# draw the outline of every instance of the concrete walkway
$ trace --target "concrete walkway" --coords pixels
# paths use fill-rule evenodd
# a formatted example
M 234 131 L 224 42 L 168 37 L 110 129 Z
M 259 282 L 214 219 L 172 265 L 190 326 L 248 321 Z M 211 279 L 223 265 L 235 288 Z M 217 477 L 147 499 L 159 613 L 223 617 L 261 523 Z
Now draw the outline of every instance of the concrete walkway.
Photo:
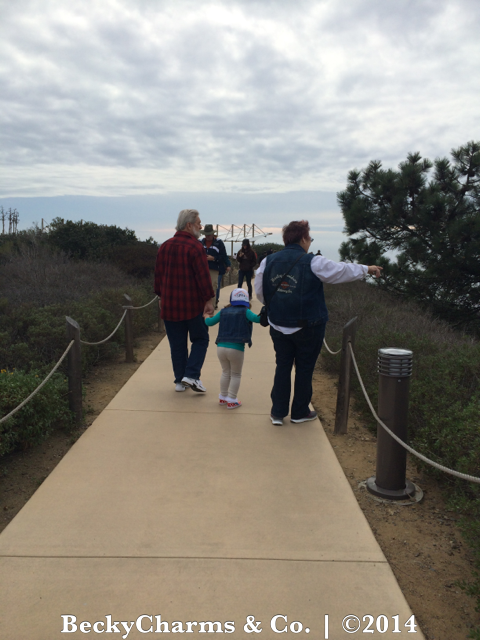
M 372 616 L 373 637 L 398 638 L 410 629 L 403 625 L 412 615 L 388 564 L 356 502 L 319 421 L 273 427 L 268 416 L 275 358 L 267 329 L 255 325 L 252 350 L 247 348 L 239 397 L 245 405 L 231 412 L 217 404 L 220 372 L 215 346 L 216 326 L 210 330 L 211 342 L 201 377 L 208 394 L 175 393 L 167 339 L 163 340 L 66 456 L 0 536 L 0 639 L 5 640 L 47 640 L 92 637 L 102 632 L 132 639 L 162 637 L 157 631 L 208 633 L 209 628 L 239 637 L 275 638 L 270 622 L 276 615 L 276 629 L 286 629 L 287 637 L 309 633 L 312 639 L 352 637 L 341 628 L 345 616 L 356 615 L 348 624 L 362 636 Z M 223 304 L 231 287 L 222 291 Z M 418 626 L 416 634 L 407 637 L 423 638 Z

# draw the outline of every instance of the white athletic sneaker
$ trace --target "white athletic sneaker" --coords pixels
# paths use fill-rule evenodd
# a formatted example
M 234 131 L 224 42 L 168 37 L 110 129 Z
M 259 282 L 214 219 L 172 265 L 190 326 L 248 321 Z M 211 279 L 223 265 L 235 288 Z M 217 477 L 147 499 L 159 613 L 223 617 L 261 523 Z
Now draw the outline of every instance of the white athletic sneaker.
M 191 378 L 185 377 L 184 377 L 181 382 L 186 386 L 190 387 L 193 390 L 197 392 L 206 392 L 206 388 L 205 388 L 200 380 L 195 380 Z
M 176 383 L 175 387 L 175 391 L 178 392 L 182 392 L 186 391 L 187 387 L 183 384 L 180 382 L 181 383 Z

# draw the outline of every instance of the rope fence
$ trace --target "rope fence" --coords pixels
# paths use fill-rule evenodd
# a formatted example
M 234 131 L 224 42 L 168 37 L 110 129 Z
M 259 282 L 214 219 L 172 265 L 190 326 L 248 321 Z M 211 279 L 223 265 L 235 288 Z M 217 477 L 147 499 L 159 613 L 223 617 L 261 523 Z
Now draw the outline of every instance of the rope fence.
M 127 309 L 126 309 L 123 314 L 119 322 L 114 330 L 108 337 L 103 340 L 96 342 L 89 342 L 81 340 L 79 341 L 83 344 L 91 346 L 94 346 L 102 344 L 106 342 L 111 338 L 112 338 L 121 325 L 127 313 Z
M 55 372 L 68 354 L 74 343 L 74 341 L 72 340 L 59 360 L 51 371 L 47 376 L 27 398 L 19 405 L 8 414 L 0 419 L 0 425 L 16 413 L 32 399 L 41 389 L 45 385 Z
M 81 364 L 81 356 L 80 345 L 97 346 L 105 343 L 113 337 L 125 319 L 125 336 L 126 362 L 134 362 L 133 349 L 133 334 L 131 314 L 132 310 L 142 310 L 161 298 L 157 295 L 145 305 L 136 307 L 132 305 L 130 297 L 125 293 L 127 304 L 123 306 L 124 312 L 113 332 L 104 339 L 96 342 L 91 342 L 80 339 L 80 328 L 76 322 L 67 317 L 67 334 L 72 337 L 66 350 L 52 370 L 30 396 L 8 414 L 0 419 L 0 425 L 10 418 L 33 398 L 47 382 L 63 361 L 74 345 L 76 345 L 76 354 L 69 363 L 69 395 L 70 409 L 75 413 L 77 423 L 81 422 L 83 414 L 82 405 Z M 160 331 L 164 331 L 164 324 L 161 318 L 161 310 L 159 304 L 158 315 L 158 326 Z M 228 284 L 232 284 L 233 274 L 229 271 L 228 278 Z M 227 285 L 223 279 L 222 286 Z
M 430 465 L 446 473 L 465 480 L 480 484 L 480 478 L 459 472 L 448 468 L 428 458 L 415 450 L 403 441 L 394 433 L 389 428 L 379 417 L 374 409 L 366 390 L 360 373 L 351 344 L 349 347 L 353 363 L 362 391 L 369 407 L 376 421 L 384 428 L 386 432 L 404 448 L 413 455 Z
M 104 339 L 96 342 L 91 342 L 80 339 L 80 328 L 76 322 L 67 317 L 67 335 L 72 338 L 67 348 L 52 370 L 33 392 L 19 405 L 8 414 L 0 419 L 0 425 L 10 418 L 22 408 L 41 390 L 58 368 L 72 348 L 76 355 L 69 358 L 68 374 L 69 386 L 69 400 L 70 408 L 76 416 L 77 423 L 81 422 L 83 416 L 82 403 L 81 364 L 81 356 L 80 345 L 97 346 L 105 343 L 113 337 L 125 319 L 125 336 L 126 362 L 134 362 L 133 349 L 133 334 L 131 314 L 132 310 L 142 310 L 161 298 L 157 295 L 144 305 L 138 307 L 131 305 L 131 298 L 125 293 L 126 300 L 128 304 L 123 306 L 124 312 L 113 332 Z M 164 331 L 164 324 L 161 318 L 161 311 L 159 303 L 158 316 L 158 326 L 160 331 Z M 226 276 L 230 285 L 234 275 L 230 272 Z M 223 279 L 222 286 L 227 285 Z
M 329 347 L 325 339 L 324 338 L 323 343 L 324 345 L 327 350 L 331 355 L 335 355 L 339 354 L 342 350 L 342 349 L 337 350 L 339 351 L 332 351 Z
M 159 300 L 159 296 L 156 295 L 151 301 L 144 305 L 139 307 L 136 307 L 132 306 L 128 308 L 130 308 L 134 310 L 139 310 L 145 308 L 154 302 L 154 301 Z
M 103 340 L 96 342 L 90 342 L 80 339 L 80 328 L 75 321 L 67 316 L 67 337 L 69 343 L 64 353 L 47 376 L 30 395 L 8 414 L 0 419 L 0 424 L 4 423 L 27 404 L 42 388 L 57 370 L 67 355 L 69 355 L 68 364 L 69 404 L 71 409 L 75 415 L 77 424 L 80 424 L 83 417 L 82 400 L 81 363 L 81 344 L 89 346 L 95 346 L 105 343 L 113 337 L 125 319 L 125 336 L 126 362 L 134 362 L 133 349 L 133 331 L 131 314 L 133 310 L 143 309 L 160 299 L 157 295 L 146 304 L 138 307 L 132 306 L 130 297 L 125 294 L 125 298 L 130 304 L 124 305 L 123 315 L 112 333 Z M 159 304 L 158 317 L 158 326 L 160 331 L 165 330 L 160 316 L 161 310 Z
M 480 484 L 480 478 L 453 470 L 430 459 L 416 451 L 395 434 L 379 417 L 371 402 L 362 379 L 354 353 L 354 345 L 357 317 L 345 325 L 343 332 L 342 348 L 337 351 L 331 351 L 324 338 L 324 344 L 328 352 L 333 355 L 342 354 L 342 359 L 340 365 L 340 375 L 338 389 L 334 434 L 347 433 L 347 425 L 350 394 L 350 371 L 352 363 L 364 396 L 372 414 L 379 425 L 402 447 L 417 458 L 441 471 L 464 480 Z

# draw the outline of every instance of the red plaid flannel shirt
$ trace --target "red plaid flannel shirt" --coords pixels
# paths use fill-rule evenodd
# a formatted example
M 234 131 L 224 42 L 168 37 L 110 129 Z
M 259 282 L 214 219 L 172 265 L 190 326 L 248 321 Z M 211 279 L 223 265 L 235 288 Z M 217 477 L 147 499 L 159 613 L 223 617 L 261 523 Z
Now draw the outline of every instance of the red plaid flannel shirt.
M 161 317 L 168 321 L 179 321 L 191 319 L 203 312 L 205 304 L 215 296 L 212 285 L 205 251 L 201 242 L 188 232 L 178 231 L 173 238 L 169 239 L 160 246 L 157 256 L 155 271 L 155 292 L 161 299 Z

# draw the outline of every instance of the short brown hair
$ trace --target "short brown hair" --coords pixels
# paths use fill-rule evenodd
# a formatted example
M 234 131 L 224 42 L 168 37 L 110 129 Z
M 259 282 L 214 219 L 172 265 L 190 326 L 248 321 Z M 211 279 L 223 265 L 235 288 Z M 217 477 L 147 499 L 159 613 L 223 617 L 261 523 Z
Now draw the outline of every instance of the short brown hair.
M 299 221 L 293 221 L 283 227 L 282 232 L 284 244 L 287 245 L 295 243 L 299 243 L 302 239 L 308 237 L 310 231 L 309 222 L 305 220 Z

